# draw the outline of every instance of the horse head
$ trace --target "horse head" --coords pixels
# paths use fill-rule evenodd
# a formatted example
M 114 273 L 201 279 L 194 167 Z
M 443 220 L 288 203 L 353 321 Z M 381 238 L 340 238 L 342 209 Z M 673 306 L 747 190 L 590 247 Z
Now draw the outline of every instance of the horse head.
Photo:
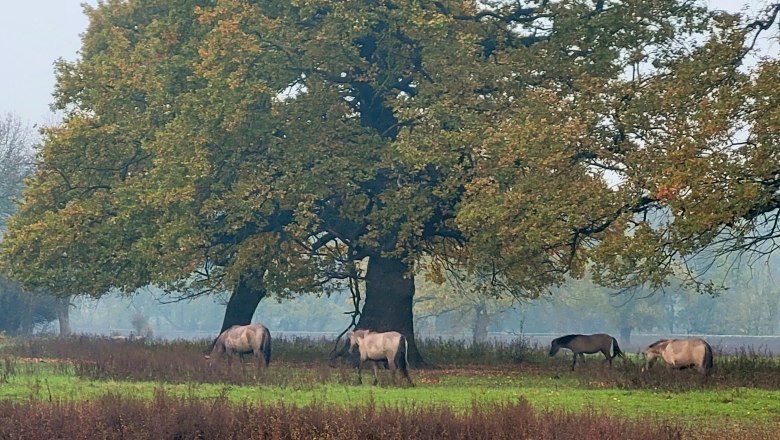
M 657 358 L 662 355 L 663 351 L 667 346 L 670 341 L 666 339 L 662 339 L 655 342 L 649 345 L 644 349 L 642 353 L 645 360 L 645 365 L 639 371 L 643 373 L 651 368 L 655 363 Z
M 369 332 L 370 331 L 365 329 L 356 330 L 352 331 L 349 335 L 349 353 L 351 353 L 355 347 L 359 347 L 360 342 L 364 339 Z
M 560 347 L 558 344 L 558 340 L 556 339 L 554 339 L 551 343 L 551 347 L 549 352 L 549 356 L 551 357 L 556 355 L 555 354 L 559 351 Z

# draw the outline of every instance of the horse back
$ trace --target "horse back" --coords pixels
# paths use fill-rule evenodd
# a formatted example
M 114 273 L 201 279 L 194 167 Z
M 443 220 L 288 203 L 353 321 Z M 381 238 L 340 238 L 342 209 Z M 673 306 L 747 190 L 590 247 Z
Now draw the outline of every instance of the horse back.
M 402 343 L 405 342 L 405 337 L 398 332 L 393 331 L 389 332 L 375 333 L 372 332 L 367 334 L 362 338 L 362 342 L 358 345 L 361 355 L 368 359 L 375 360 L 390 359 L 394 359 Z
M 609 353 L 611 350 L 614 338 L 610 335 L 602 333 L 586 335 L 577 335 L 568 341 L 568 348 L 579 353 L 594 353 L 605 350 Z
M 238 325 L 233 326 L 226 330 L 220 338 L 226 347 L 238 352 L 250 352 L 259 350 L 267 330 L 262 324 L 251 324 L 242 326 Z
M 673 340 L 669 343 L 664 351 L 663 356 L 666 362 L 676 366 L 681 366 L 694 365 L 705 368 L 710 368 L 712 363 L 712 350 L 708 343 L 702 339 L 698 338 L 690 338 L 688 339 L 679 339 Z M 711 365 L 707 366 L 708 362 Z

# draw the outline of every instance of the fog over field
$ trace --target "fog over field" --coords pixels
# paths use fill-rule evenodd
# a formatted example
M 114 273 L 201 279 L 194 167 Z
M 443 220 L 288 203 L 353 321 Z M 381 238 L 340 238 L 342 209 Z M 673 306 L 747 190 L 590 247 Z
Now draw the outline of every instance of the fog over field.
M 464 291 L 462 287 L 446 283 L 440 286 L 418 277 L 415 312 L 417 334 L 423 338 L 450 338 L 471 341 L 509 341 L 521 337 L 544 346 L 559 334 L 607 332 L 615 335 L 626 349 L 633 351 L 659 338 L 677 335 L 707 335 L 713 346 L 724 351 L 747 349 L 780 353 L 780 288 L 776 282 L 780 275 L 779 256 L 735 267 L 725 264 L 712 268 L 710 278 L 724 287 L 715 297 L 671 285 L 666 289 L 653 292 L 637 290 L 620 293 L 595 286 L 586 281 L 571 281 L 544 297 L 532 300 L 490 299 Z M 159 289 L 149 288 L 130 296 L 110 295 L 99 300 L 75 299 L 70 319 L 75 333 L 113 335 L 148 334 L 154 338 L 177 339 L 201 339 L 215 336 L 222 322 L 228 294 L 218 294 L 174 302 Z M 352 303 L 348 291 L 342 291 L 329 296 L 301 295 L 292 300 L 278 301 L 272 298 L 262 300 L 253 320 L 267 325 L 276 336 L 302 336 L 316 338 L 333 338 L 349 326 Z M 56 322 L 39 330 L 56 332 Z M 479 326 L 484 326 L 487 334 L 480 334 Z M 437 307 L 428 306 L 430 299 Z

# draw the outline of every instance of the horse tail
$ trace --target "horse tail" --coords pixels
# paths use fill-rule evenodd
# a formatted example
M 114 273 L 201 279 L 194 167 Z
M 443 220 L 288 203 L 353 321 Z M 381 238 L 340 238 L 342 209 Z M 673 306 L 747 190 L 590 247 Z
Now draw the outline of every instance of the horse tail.
M 404 376 L 413 387 L 414 385 L 409 375 L 408 350 L 408 342 L 407 338 L 401 334 L 399 342 L 399 352 L 402 352 L 400 356 L 398 356 L 398 366 Z
M 705 342 L 705 351 L 702 368 L 703 367 L 706 375 L 713 368 L 713 355 L 711 347 L 708 343 Z
M 266 367 L 270 364 L 272 349 L 272 342 L 270 333 L 269 328 L 263 327 L 261 347 Z
M 613 353 L 612 358 L 619 356 L 624 359 L 625 359 L 624 353 L 620 349 L 617 341 L 616 338 L 612 337 L 612 345 Z

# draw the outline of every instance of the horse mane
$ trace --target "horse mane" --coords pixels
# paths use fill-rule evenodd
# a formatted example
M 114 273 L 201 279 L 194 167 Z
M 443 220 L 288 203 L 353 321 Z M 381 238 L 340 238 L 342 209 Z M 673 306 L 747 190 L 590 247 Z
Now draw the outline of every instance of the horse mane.
M 655 348 L 663 344 L 669 344 L 667 343 L 671 340 L 667 339 L 661 339 L 652 343 L 647 347 L 650 348 Z
M 580 334 L 570 334 L 568 335 L 562 336 L 558 338 L 554 339 L 554 342 L 561 344 L 565 344 L 570 342 L 575 338 L 581 336 Z

